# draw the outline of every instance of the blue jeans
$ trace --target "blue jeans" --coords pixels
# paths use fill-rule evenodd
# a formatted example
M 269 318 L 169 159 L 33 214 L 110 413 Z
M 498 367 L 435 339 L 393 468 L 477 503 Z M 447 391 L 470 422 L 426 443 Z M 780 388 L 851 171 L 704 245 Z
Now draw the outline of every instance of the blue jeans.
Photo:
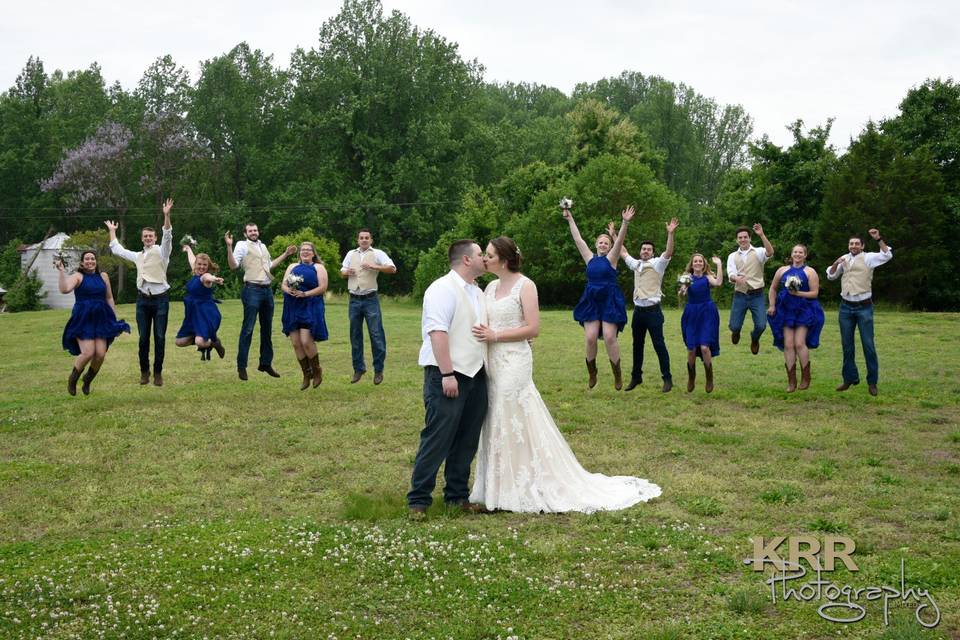
M 352 350 L 352 362 L 354 371 L 359 372 L 366 371 L 364 355 L 363 322 L 366 320 L 372 351 L 374 372 L 383 372 L 386 353 L 386 344 L 378 295 L 374 295 L 366 298 L 359 298 L 351 295 L 348 310 L 350 329 L 350 338 Z
M 148 373 L 150 369 L 150 340 L 152 332 L 155 353 L 153 370 L 155 374 L 162 373 L 165 351 L 165 335 L 167 327 L 169 304 L 169 299 L 167 295 L 149 298 L 138 295 L 136 306 L 136 316 L 139 338 L 138 352 L 141 373 Z
M 237 367 L 244 370 L 247 366 L 248 354 L 253 334 L 254 325 L 259 316 L 260 328 L 260 356 L 259 365 L 264 366 L 271 365 L 273 357 L 272 338 L 272 321 L 274 310 L 274 300 L 272 288 L 266 287 L 257 287 L 245 285 L 242 290 L 241 297 L 244 313 L 237 355 Z
M 867 369 L 867 384 L 876 385 L 878 381 L 878 360 L 875 347 L 874 338 L 873 305 L 855 307 L 841 301 L 839 312 L 839 323 L 843 356 L 842 375 L 844 383 L 857 383 L 860 379 L 858 370 L 855 360 L 855 350 L 854 335 L 855 329 L 859 329 L 861 342 Z
M 478 448 L 481 429 L 487 410 L 487 381 L 483 368 L 472 378 L 456 373 L 460 395 L 455 398 L 448 398 L 443 394 L 441 373 L 437 366 L 426 366 L 424 370 L 424 382 L 423 393 L 425 409 L 425 424 L 421 434 L 411 479 L 411 488 L 407 496 L 409 506 L 429 506 L 432 502 L 432 493 L 436 483 L 436 476 L 442 463 L 445 467 L 444 501 L 450 505 L 467 501 L 469 497 L 468 483 L 471 464 Z
M 767 321 L 765 300 L 762 291 L 752 295 L 738 292 L 734 293 L 730 314 L 729 329 L 733 332 L 740 331 L 744 323 L 745 316 L 748 309 L 751 313 L 754 327 L 751 336 L 752 341 L 758 341 L 765 329 Z

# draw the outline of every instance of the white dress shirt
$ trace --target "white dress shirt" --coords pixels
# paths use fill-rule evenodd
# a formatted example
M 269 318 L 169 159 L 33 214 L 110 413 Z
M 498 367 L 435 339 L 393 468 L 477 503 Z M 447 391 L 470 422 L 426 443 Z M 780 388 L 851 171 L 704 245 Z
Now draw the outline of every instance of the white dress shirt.
M 366 251 L 362 251 L 358 248 L 348 251 L 342 263 L 341 272 L 344 272 L 349 269 L 351 260 L 354 253 L 360 254 L 361 258 L 367 253 L 372 251 L 375 262 L 378 266 L 387 266 L 396 267 L 391 258 L 384 251 L 370 246 Z M 350 293 L 361 295 L 370 293 L 378 289 L 364 289 L 366 290 L 351 291 Z
M 739 248 L 735 251 L 729 254 L 727 261 L 727 273 L 729 278 L 739 275 L 735 262 L 735 258 L 738 254 L 745 259 L 745 256 L 751 252 L 755 253 L 762 266 L 769 258 L 764 247 L 753 247 L 751 244 L 746 251 Z
M 164 264 L 164 269 L 168 265 L 172 252 L 172 227 L 162 228 L 160 248 L 161 254 Z M 140 252 L 135 252 L 125 249 L 115 237 L 109 244 L 112 254 L 130 262 L 136 263 L 137 257 Z M 169 290 L 170 286 L 168 283 L 154 283 L 143 281 L 139 290 L 148 295 L 155 296 L 163 293 Z
M 463 288 L 472 304 L 477 318 L 481 317 L 482 313 L 481 300 L 482 292 L 474 282 L 466 282 L 456 271 L 451 271 L 452 278 L 440 278 L 434 281 L 424 293 L 422 316 L 422 332 L 423 344 L 420 351 L 418 361 L 419 366 L 426 366 L 435 361 L 430 336 L 431 331 L 439 331 L 448 332 L 456 307 L 456 291 L 450 287 L 450 283 Z
M 630 270 L 640 273 L 645 269 L 653 268 L 661 277 L 661 289 L 662 287 L 662 278 L 669 264 L 670 260 L 665 253 L 646 261 L 639 260 L 634 258 L 628 254 L 625 259 L 625 263 Z M 657 296 L 649 298 L 634 298 L 634 306 L 643 307 L 653 306 L 661 302 L 661 297 Z
M 259 251 L 265 259 L 269 266 L 271 262 L 269 252 L 265 244 L 258 240 L 256 242 L 246 239 L 236 243 L 233 252 L 234 259 L 239 268 L 242 268 L 242 261 L 246 255 L 252 248 Z M 267 279 L 268 280 L 250 281 L 255 284 L 271 284 L 271 280 Z
M 892 259 L 892 248 L 888 244 L 886 252 L 863 252 L 864 260 L 865 265 L 870 269 L 874 269 L 887 262 Z M 834 271 L 832 264 L 826 268 L 826 273 L 828 280 L 836 280 L 841 276 L 846 266 L 852 263 L 854 257 L 852 253 L 848 253 L 843 256 L 843 260 Z M 846 296 L 841 295 L 842 299 L 852 302 L 859 302 L 868 299 L 872 297 L 872 291 L 864 293 Z

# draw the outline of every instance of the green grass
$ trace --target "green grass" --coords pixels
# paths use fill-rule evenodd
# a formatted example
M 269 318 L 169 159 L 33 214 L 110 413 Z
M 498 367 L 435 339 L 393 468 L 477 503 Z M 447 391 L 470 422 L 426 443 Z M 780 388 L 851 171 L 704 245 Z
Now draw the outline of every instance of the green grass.
M 608 366 L 600 367 L 600 385 L 587 391 L 580 330 L 567 311 L 547 311 L 535 346 L 537 386 L 573 450 L 588 471 L 645 476 L 664 487 L 661 498 L 618 513 L 466 516 L 434 504 L 424 522 L 407 521 L 404 499 L 422 420 L 419 307 L 404 300 L 383 305 L 389 349 L 385 384 L 374 388 L 371 376 L 352 386 L 345 301 L 336 298 L 327 306 L 331 340 L 319 346 L 325 380 L 319 389 L 300 392 L 297 362 L 278 328 L 273 332 L 279 381 L 252 370 L 248 383 L 237 381 L 234 361 L 241 306 L 234 300 L 222 304 L 227 359 L 201 363 L 195 350 L 172 347 L 183 306 L 172 304 L 164 388 L 137 385 L 136 335 L 118 338 L 89 397 L 68 397 L 64 387 L 72 361 L 58 346 L 67 311 L 0 315 L 0 638 L 688 638 L 960 637 L 960 344 L 957 315 L 877 311 L 876 328 L 881 367 L 880 397 L 869 397 L 865 383 L 839 395 L 840 354 L 835 312 L 829 312 L 821 347 L 814 354 L 811 390 L 786 395 L 781 356 L 765 337 L 758 357 L 723 334 L 714 394 L 686 393 L 678 311 L 667 311 L 666 333 L 677 385 L 671 394 L 660 393 L 655 356 L 648 344 L 645 383 L 630 393 L 614 392 Z M 845 626 L 820 619 L 814 603 L 771 602 L 763 579 L 741 561 L 752 553 L 750 537 L 799 534 L 841 534 L 854 538 L 859 572 L 836 571 L 831 579 L 854 586 L 899 586 L 900 558 L 906 558 L 907 586 L 929 589 L 944 616 L 935 631 L 923 631 L 912 621 L 913 607 L 897 604 L 885 629 L 881 604 L 869 603 L 865 620 Z M 623 338 L 625 371 L 630 365 L 628 331 Z M 132 305 L 119 312 L 132 321 Z

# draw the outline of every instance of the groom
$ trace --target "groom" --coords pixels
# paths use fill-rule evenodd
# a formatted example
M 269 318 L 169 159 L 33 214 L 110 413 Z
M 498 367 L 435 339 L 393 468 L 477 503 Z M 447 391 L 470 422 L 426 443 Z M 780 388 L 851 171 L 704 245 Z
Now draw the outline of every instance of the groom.
M 424 367 L 424 384 L 425 422 L 414 464 L 410 490 L 407 497 L 411 517 L 422 518 L 430 505 L 439 467 L 445 462 L 444 502 L 448 505 L 457 505 L 468 513 L 485 511 L 481 505 L 469 503 L 468 481 L 471 463 L 476 454 L 482 425 L 487 411 L 487 382 L 484 367 L 484 346 L 473 337 L 471 329 L 475 324 L 487 322 L 483 294 L 473 281 L 486 270 L 480 246 L 474 240 L 458 240 L 447 249 L 451 272 L 431 283 L 424 295 L 422 318 L 423 343 L 419 356 L 419 364 Z

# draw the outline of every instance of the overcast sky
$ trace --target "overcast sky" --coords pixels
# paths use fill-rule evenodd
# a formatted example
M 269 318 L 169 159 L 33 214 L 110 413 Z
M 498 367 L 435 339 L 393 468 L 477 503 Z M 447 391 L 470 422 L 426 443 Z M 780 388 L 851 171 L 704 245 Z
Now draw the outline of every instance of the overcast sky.
M 893 116 L 906 91 L 931 77 L 960 79 L 960 2 L 930 0 L 853 2 L 812 0 L 783 2 L 777 0 L 725 2 L 717 0 L 683 2 L 630 0 L 567 1 L 483 0 L 476 2 L 429 0 L 383 0 L 384 8 L 404 11 L 418 27 L 429 28 L 459 45 L 462 57 L 484 64 L 486 81 L 527 81 L 554 86 L 569 94 L 577 82 L 590 82 L 631 70 L 684 83 L 722 103 L 740 103 L 755 120 L 755 136 L 766 134 L 781 145 L 791 140 L 784 127 L 799 117 L 812 127 L 834 117 L 832 143 L 842 150 L 868 120 Z M 336 0 L 185 0 L 107 2 L 34 0 L 6 4 L 0 15 L 0 90 L 10 87 L 30 55 L 40 56 L 47 71 L 79 69 L 98 61 L 108 84 L 118 80 L 127 90 L 134 87 L 149 63 L 168 52 L 196 78 L 201 61 L 226 52 L 242 40 L 274 56 L 274 63 L 286 67 L 294 47 L 314 47 L 320 25 L 340 10 Z

